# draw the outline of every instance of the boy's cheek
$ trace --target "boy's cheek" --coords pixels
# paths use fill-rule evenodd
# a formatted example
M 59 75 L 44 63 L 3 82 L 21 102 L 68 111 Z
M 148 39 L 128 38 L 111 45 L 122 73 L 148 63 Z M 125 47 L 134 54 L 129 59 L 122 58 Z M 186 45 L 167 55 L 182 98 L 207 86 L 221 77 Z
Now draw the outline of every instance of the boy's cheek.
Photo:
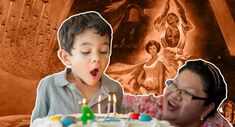
M 107 64 L 110 59 L 110 56 L 105 56 L 107 57 L 104 57 L 103 62 L 104 60 Z

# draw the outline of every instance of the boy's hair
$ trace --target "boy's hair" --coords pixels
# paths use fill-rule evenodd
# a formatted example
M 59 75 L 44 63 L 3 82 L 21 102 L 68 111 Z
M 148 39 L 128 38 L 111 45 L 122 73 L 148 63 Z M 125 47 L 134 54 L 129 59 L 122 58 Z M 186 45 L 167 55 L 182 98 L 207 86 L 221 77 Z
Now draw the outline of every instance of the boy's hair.
M 89 11 L 89 12 L 80 13 L 76 15 L 71 16 L 64 21 L 59 28 L 58 32 L 57 33 L 57 37 L 59 42 L 60 48 L 64 50 L 70 54 L 71 56 L 71 50 L 73 46 L 75 36 L 77 36 L 82 33 L 88 29 L 94 29 L 96 33 L 96 34 L 100 34 L 101 36 L 108 35 L 110 43 L 109 43 L 111 47 L 112 35 L 112 29 L 110 24 L 97 12 L 93 11 Z

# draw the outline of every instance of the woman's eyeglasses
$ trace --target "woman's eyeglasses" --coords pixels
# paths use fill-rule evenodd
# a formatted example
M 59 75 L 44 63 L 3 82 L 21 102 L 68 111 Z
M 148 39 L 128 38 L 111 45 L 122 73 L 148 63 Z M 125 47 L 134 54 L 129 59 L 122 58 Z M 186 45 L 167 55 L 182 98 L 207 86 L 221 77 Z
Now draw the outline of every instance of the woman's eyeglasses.
M 184 100 L 190 101 L 191 100 L 207 100 L 207 98 L 203 97 L 201 97 L 195 96 L 185 90 L 181 89 L 179 89 L 175 83 L 174 84 L 172 80 L 167 80 L 166 83 L 167 87 L 168 85 L 167 89 L 173 92 L 179 92 L 181 96 Z

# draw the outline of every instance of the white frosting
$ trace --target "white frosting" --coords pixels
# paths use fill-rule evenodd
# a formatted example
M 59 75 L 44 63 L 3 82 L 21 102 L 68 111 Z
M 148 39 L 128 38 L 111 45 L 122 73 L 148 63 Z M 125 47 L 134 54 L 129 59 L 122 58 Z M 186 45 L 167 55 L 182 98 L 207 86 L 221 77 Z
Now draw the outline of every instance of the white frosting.
M 68 127 L 172 127 L 169 122 L 165 121 L 160 121 L 156 119 L 152 119 L 151 121 L 145 122 L 147 121 L 131 120 L 125 120 L 123 119 L 119 121 L 115 121 L 103 122 L 99 121 L 99 120 L 95 122 L 93 121 L 89 121 L 87 125 L 82 125 L 82 122 L 80 121 L 78 121 L 74 124 L 69 125 Z M 35 120 L 34 121 L 30 126 L 31 127 L 63 127 L 62 123 L 59 121 L 50 121 L 48 116 L 44 118 L 39 118 Z M 126 118 L 127 115 L 120 115 L 122 116 Z M 75 115 L 73 116 L 77 116 L 79 115 Z M 120 116 L 119 114 L 118 116 Z
M 44 117 L 46 118 L 39 118 L 33 121 L 33 123 L 29 126 L 32 127 L 63 127 L 62 123 L 59 121 L 50 121 L 48 117 Z

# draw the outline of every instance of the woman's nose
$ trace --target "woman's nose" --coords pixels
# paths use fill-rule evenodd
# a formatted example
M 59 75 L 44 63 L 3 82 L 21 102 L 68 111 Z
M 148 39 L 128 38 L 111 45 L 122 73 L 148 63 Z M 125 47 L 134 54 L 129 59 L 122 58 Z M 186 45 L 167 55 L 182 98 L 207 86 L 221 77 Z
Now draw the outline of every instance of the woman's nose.
M 171 93 L 171 96 L 174 98 L 178 100 L 182 100 L 181 91 L 179 90 L 176 91 Z

